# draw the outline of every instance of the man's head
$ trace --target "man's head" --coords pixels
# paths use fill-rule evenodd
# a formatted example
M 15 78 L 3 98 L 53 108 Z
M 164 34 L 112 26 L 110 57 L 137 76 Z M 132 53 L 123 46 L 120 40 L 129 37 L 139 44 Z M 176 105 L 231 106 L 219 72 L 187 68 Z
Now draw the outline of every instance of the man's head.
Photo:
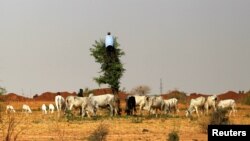
M 111 35 L 110 31 L 109 33 L 108 31 L 107 35 Z

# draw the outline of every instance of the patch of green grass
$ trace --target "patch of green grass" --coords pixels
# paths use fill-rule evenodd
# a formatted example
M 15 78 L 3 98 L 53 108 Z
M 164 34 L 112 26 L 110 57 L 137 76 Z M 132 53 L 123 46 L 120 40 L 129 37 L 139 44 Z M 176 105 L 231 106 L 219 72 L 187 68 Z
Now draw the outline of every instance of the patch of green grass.
M 133 117 L 131 120 L 132 123 L 142 123 L 143 122 L 143 118 L 141 117 Z

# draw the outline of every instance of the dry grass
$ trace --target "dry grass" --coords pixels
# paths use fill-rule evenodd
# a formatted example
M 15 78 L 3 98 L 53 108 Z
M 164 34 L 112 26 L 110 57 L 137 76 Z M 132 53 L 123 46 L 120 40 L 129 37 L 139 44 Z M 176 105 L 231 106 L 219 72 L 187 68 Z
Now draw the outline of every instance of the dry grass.
M 136 117 L 128 117 L 124 115 L 121 117 L 117 117 L 111 118 L 107 116 L 102 116 L 95 119 L 91 119 L 85 118 L 84 119 L 78 118 L 76 120 L 68 121 L 62 116 L 58 116 L 56 112 L 53 114 L 42 115 L 41 110 L 38 110 L 43 103 L 48 104 L 52 102 L 28 102 L 34 113 L 26 115 L 20 113 L 22 102 L 13 102 L 9 104 L 11 104 L 17 109 L 17 113 L 15 115 L 16 120 L 19 121 L 24 118 L 26 120 L 19 125 L 16 129 L 19 130 L 26 126 L 25 131 L 20 133 L 17 140 L 21 140 L 28 141 L 30 140 L 35 141 L 46 141 L 81 140 L 88 140 L 89 135 L 94 132 L 102 124 L 109 129 L 106 136 L 106 140 L 111 141 L 128 141 L 126 140 L 135 141 L 141 140 L 144 141 L 152 141 L 156 140 L 159 141 L 163 141 L 167 140 L 168 134 L 172 132 L 175 126 L 177 129 L 180 141 L 193 141 L 191 140 L 207 141 L 207 134 L 201 131 L 199 123 L 204 119 L 202 115 L 200 119 L 192 121 L 188 120 L 185 116 L 184 113 L 184 105 L 179 114 L 179 117 L 172 117 L 150 118 L 142 117 L 142 122 L 134 123 L 131 121 Z M 237 105 L 238 111 L 235 117 L 230 117 L 230 121 L 234 124 L 250 124 L 250 106 L 242 105 Z M 3 132 L 1 129 L 0 134 L 0 139 L 3 139 Z M 5 112 L 1 112 L 1 115 L 5 117 L 7 116 Z M 7 122 L 7 118 L 3 118 L 3 122 Z M 2 103 L 4 106 L 8 103 Z

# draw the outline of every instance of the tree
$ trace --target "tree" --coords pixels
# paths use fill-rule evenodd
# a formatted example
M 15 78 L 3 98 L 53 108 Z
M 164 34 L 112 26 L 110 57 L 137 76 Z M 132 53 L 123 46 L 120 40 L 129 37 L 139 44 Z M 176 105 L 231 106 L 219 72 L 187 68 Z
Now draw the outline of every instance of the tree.
M 0 95 L 6 94 L 7 92 L 7 90 L 5 88 L 1 87 L 0 88 Z
M 151 90 L 149 86 L 143 85 L 139 85 L 141 86 L 138 86 L 132 89 L 131 92 L 133 94 L 145 95 L 149 94 Z
M 114 39 L 114 54 L 115 54 L 111 59 L 111 57 L 107 55 L 105 45 L 105 43 L 103 39 L 100 39 L 100 41 L 95 41 L 95 44 L 93 44 L 93 48 L 90 48 L 91 54 L 95 59 L 95 62 L 101 64 L 100 70 L 101 75 L 99 77 L 95 77 L 94 79 L 98 84 L 99 85 L 104 84 L 108 84 L 114 94 L 118 94 L 120 86 L 120 80 L 125 70 L 123 67 L 123 65 L 120 60 L 120 56 L 121 57 L 126 54 L 118 47 L 120 46 L 118 42 L 116 36 Z
M 101 74 L 99 77 L 94 77 L 94 80 L 98 83 L 99 87 L 101 84 L 108 84 L 112 91 L 115 96 L 116 105 L 115 106 L 117 109 L 119 115 L 121 114 L 120 101 L 118 97 L 118 94 L 120 86 L 120 80 L 125 70 L 123 67 L 123 65 L 120 60 L 120 59 L 125 53 L 119 48 L 120 44 L 117 42 L 117 38 L 115 36 L 114 40 L 114 44 L 113 55 L 111 56 L 107 54 L 104 40 L 102 39 L 99 40 L 101 41 L 95 41 L 95 44 L 93 44 L 93 48 L 90 48 L 91 56 L 93 56 L 95 58 L 95 62 L 99 63 L 101 65 L 100 69 L 102 70 L 98 73 L 102 73 Z

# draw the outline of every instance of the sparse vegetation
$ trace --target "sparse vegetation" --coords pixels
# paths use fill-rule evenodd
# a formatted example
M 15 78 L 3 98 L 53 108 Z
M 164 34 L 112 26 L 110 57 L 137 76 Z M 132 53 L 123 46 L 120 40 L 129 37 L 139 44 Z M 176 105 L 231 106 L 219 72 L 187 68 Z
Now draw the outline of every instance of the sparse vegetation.
M 139 116 L 135 117 L 132 117 L 132 118 L 131 122 L 134 123 L 142 123 L 143 121 L 142 117 L 137 117 Z
M 63 141 L 65 140 L 65 125 L 61 125 L 59 121 L 55 121 L 53 125 L 52 123 L 54 132 L 58 138 L 58 140 Z
M 228 113 L 228 109 L 217 109 L 217 111 L 213 112 L 210 117 L 209 122 L 209 124 L 214 125 L 225 125 L 230 123 L 229 121 L 229 117 L 225 115 Z
M 187 96 L 186 93 L 178 90 L 171 90 L 173 91 L 169 91 L 167 94 L 167 99 L 173 98 L 177 98 L 179 103 L 181 103 L 186 104 L 187 100 Z
M 247 96 L 243 99 L 243 104 L 250 105 L 250 92 L 247 92 Z
M 106 139 L 107 134 L 108 136 L 108 130 L 107 126 L 103 123 L 102 123 L 96 128 L 98 129 L 94 130 L 94 132 L 88 137 L 88 141 L 105 141 Z
M 132 89 L 130 93 L 133 94 L 144 95 L 148 95 L 149 94 L 151 90 L 149 86 L 145 85 L 141 85 L 139 86 L 138 86 Z
M 51 103 L 51 101 L 37 101 L 33 102 L 25 102 L 30 105 L 33 111 L 32 114 L 22 114 L 20 109 L 23 102 L 13 102 L 9 103 L 5 102 L 0 102 L 0 110 L 1 108 L 0 116 L 2 116 L 2 122 L 0 124 L 4 123 L 5 127 L 4 134 L 5 136 L 7 132 L 8 122 L 7 114 L 5 112 L 5 107 L 7 103 L 13 105 L 16 110 L 15 117 L 15 121 L 27 120 L 25 122 L 21 122 L 15 129 L 14 133 L 11 140 L 13 140 L 15 134 L 23 128 L 28 129 L 18 135 L 16 140 L 52 140 L 56 141 L 61 140 L 86 140 L 90 139 L 90 134 L 94 133 L 101 124 L 108 128 L 108 132 L 106 135 L 104 140 L 145 140 L 145 138 L 149 140 L 168 140 L 169 138 L 168 134 L 172 133 L 171 135 L 172 139 L 178 135 L 180 140 L 206 140 L 207 136 L 208 135 L 203 133 L 207 131 L 207 126 L 210 122 L 210 116 L 200 115 L 200 117 L 194 116 L 196 119 L 192 121 L 185 117 L 186 105 L 181 105 L 183 109 L 177 116 L 167 115 L 162 115 L 157 118 L 153 115 L 147 118 L 148 114 L 144 110 L 142 115 L 130 116 L 126 116 L 124 112 L 122 116 L 117 116 L 111 117 L 107 114 L 108 110 L 102 110 L 98 111 L 98 116 L 91 118 L 83 118 L 78 115 L 79 111 L 78 110 L 72 111 L 78 113 L 73 115 L 75 116 L 68 115 L 69 121 L 63 113 L 59 114 L 57 111 L 53 114 L 42 115 L 41 111 L 33 110 L 34 109 L 38 109 L 44 103 Z M 230 117 L 230 123 L 239 124 L 250 124 L 250 117 L 248 113 L 250 113 L 250 106 L 238 104 L 237 109 L 238 109 L 237 116 Z M 3 131 L 0 125 L 0 141 L 4 139 Z M 125 101 L 121 101 L 122 109 L 125 105 Z M 201 130 L 202 122 L 204 131 Z M 171 132 L 176 131 L 176 134 Z
M 3 135 L 4 140 L 7 141 L 16 141 L 21 133 L 28 128 L 23 126 L 22 127 L 22 122 L 24 122 L 23 118 L 19 119 L 19 121 L 16 119 L 15 114 L 11 113 L 10 113 L 5 116 L 7 116 L 6 119 L 2 119 L 4 118 L 1 113 L 0 116 L 0 120 L 1 128 Z M 5 120 L 6 122 L 3 121 Z
M 172 128 L 173 127 L 172 131 L 168 134 L 167 139 L 167 141 L 179 141 L 179 137 L 180 139 L 179 135 L 179 131 L 177 130 L 180 128 L 176 128 L 181 126 L 180 125 L 179 123 L 177 127 L 176 120 L 175 122 L 174 120 L 173 124 Z
M 214 112 L 209 115 L 209 117 L 203 117 L 199 123 L 199 127 L 200 125 L 201 130 L 203 133 L 207 133 L 208 125 L 225 125 L 230 124 L 229 118 L 226 114 L 228 113 L 228 109 L 216 109 L 218 110 Z
M 205 117 L 201 119 L 201 121 L 200 119 L 198 123 L 200 127 L 202 133 L 207 133 L 207 131 L 209 123 L 209 117 Z
M 0 95 L 6 94 L 7 92 L 7 90 L 5 88 L 1 87 L 0 88 Z

